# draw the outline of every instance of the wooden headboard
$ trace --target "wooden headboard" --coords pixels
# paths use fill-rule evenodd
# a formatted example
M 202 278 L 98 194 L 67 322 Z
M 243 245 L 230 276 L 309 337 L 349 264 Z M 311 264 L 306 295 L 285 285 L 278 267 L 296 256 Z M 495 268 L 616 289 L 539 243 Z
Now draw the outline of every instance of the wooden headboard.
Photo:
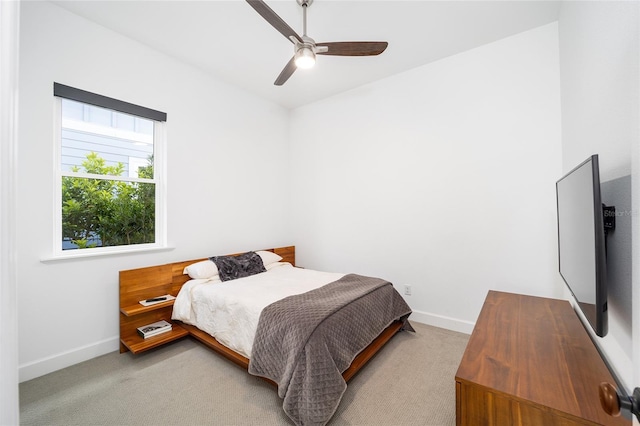
M 196 259 L 178 262 L 155 266 L 120 271 L 119 275 L 120 285 L 120 306 L 124 307 L 137 304 L 139 300 L 142 300 L 154 295 L 170 294 L 176 296 L 184 283 L 191 279 L 189 276 L 183 273 L 185 267 L 190 264 L 209 259 L 207 258 Z M 288 246 L 279 248 L 265 249 L 262 250 L 273 252 L 281 256 L 283 262 L 288 262 L 295 266 L 295 246 Z M 242 253 L 234 253 L 233 255 L 238 255 Z

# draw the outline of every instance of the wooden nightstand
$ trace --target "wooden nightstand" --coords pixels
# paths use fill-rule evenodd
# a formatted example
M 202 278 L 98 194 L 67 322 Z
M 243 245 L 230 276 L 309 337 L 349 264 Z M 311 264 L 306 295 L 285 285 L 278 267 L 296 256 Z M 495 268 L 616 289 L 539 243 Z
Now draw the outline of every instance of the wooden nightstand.
M 160 346 L 188 335 L 188 331 L 175 322 L 171 321 L 171 317 L 174 300 L 170 300 L 149 306 L 143 306 L 139 301 L 168 294 L 176 296 L 180 287 L 169 281 L 165 282 L 158 278 L 159 274 L 153 274 L 158 270 L 172 265 L 124 271 L 120 271 L 120 353 L 130 351 L 135 354 Z M 172 323 L 172 330 L 146 339 L 137 334 L 137 328 L 160 320 L 164 320 Z M 171 274 L 169 269 L 169 279 Z
M 189 333 L 186 330 L 176 323 L 170 320 L 174 300 L 169 301 L 146 307 L 139 304 L 122 307 L 120 309 L 120 331 L 121 353 L 129 350 L 135 354 L 167 343 L 185 336 Z M 136 329 L 141 326 L 155 322 L 161 320 L 165 320 L 172 323 L 172 330 L 158 335 L 147 338 L 143 338 L 137 333 Z

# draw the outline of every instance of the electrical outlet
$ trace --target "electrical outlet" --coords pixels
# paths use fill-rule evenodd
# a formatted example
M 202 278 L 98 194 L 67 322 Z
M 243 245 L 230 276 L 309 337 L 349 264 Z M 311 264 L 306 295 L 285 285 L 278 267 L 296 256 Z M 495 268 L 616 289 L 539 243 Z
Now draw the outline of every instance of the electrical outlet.
M 404 288 L 404 294 L 407 295 L 411 295 L 411 286 L 409 285 L 405 285 Z

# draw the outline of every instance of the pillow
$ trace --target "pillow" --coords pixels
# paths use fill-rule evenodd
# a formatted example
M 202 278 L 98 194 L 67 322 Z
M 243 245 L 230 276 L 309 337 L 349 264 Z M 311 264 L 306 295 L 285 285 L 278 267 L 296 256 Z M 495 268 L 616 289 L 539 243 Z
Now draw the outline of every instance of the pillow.
M 210 259 L 217 267 L 220 278 L 223 282 L 253 275 L 266 271 L 261 258 L 256 252 L 248 252 L 237 256 L 219 256 L 211 257 Z
M 268 251 L 258 251 L 257 254 L 261 257 L 263 264 L 265 268 L 269 265 L 273 263 L 278 262 L 283 259 L 282 257 L 275 253 Z
M 215 263 L 210 260 L 206 260 L 199 262 L 195 263 L 188 266 L 184 269 L 183 274 L 187 274 L 193 279 L 206 279 L 214 277 L 218 274 L 218 269 Z
M 288 262 L 275 262 L 265 266 L 265 268 L 268 272 L 269 271 L 275 268 L 283 266 L 290 266 L 292 265 Z

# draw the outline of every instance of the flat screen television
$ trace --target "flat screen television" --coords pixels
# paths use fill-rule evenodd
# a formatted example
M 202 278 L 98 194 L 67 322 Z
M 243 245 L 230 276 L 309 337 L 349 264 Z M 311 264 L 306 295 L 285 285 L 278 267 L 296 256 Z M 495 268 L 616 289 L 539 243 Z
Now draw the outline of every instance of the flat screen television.
M 604 220 L 603 205 L 601 200 L 598 155 L 593 155 L 556 182 L 558 232 L 559 266 L 560 274 L 574 297 L 580 310 L 598 336 L 605 336 L 608 330 L 607 309 L 606 238 Z

